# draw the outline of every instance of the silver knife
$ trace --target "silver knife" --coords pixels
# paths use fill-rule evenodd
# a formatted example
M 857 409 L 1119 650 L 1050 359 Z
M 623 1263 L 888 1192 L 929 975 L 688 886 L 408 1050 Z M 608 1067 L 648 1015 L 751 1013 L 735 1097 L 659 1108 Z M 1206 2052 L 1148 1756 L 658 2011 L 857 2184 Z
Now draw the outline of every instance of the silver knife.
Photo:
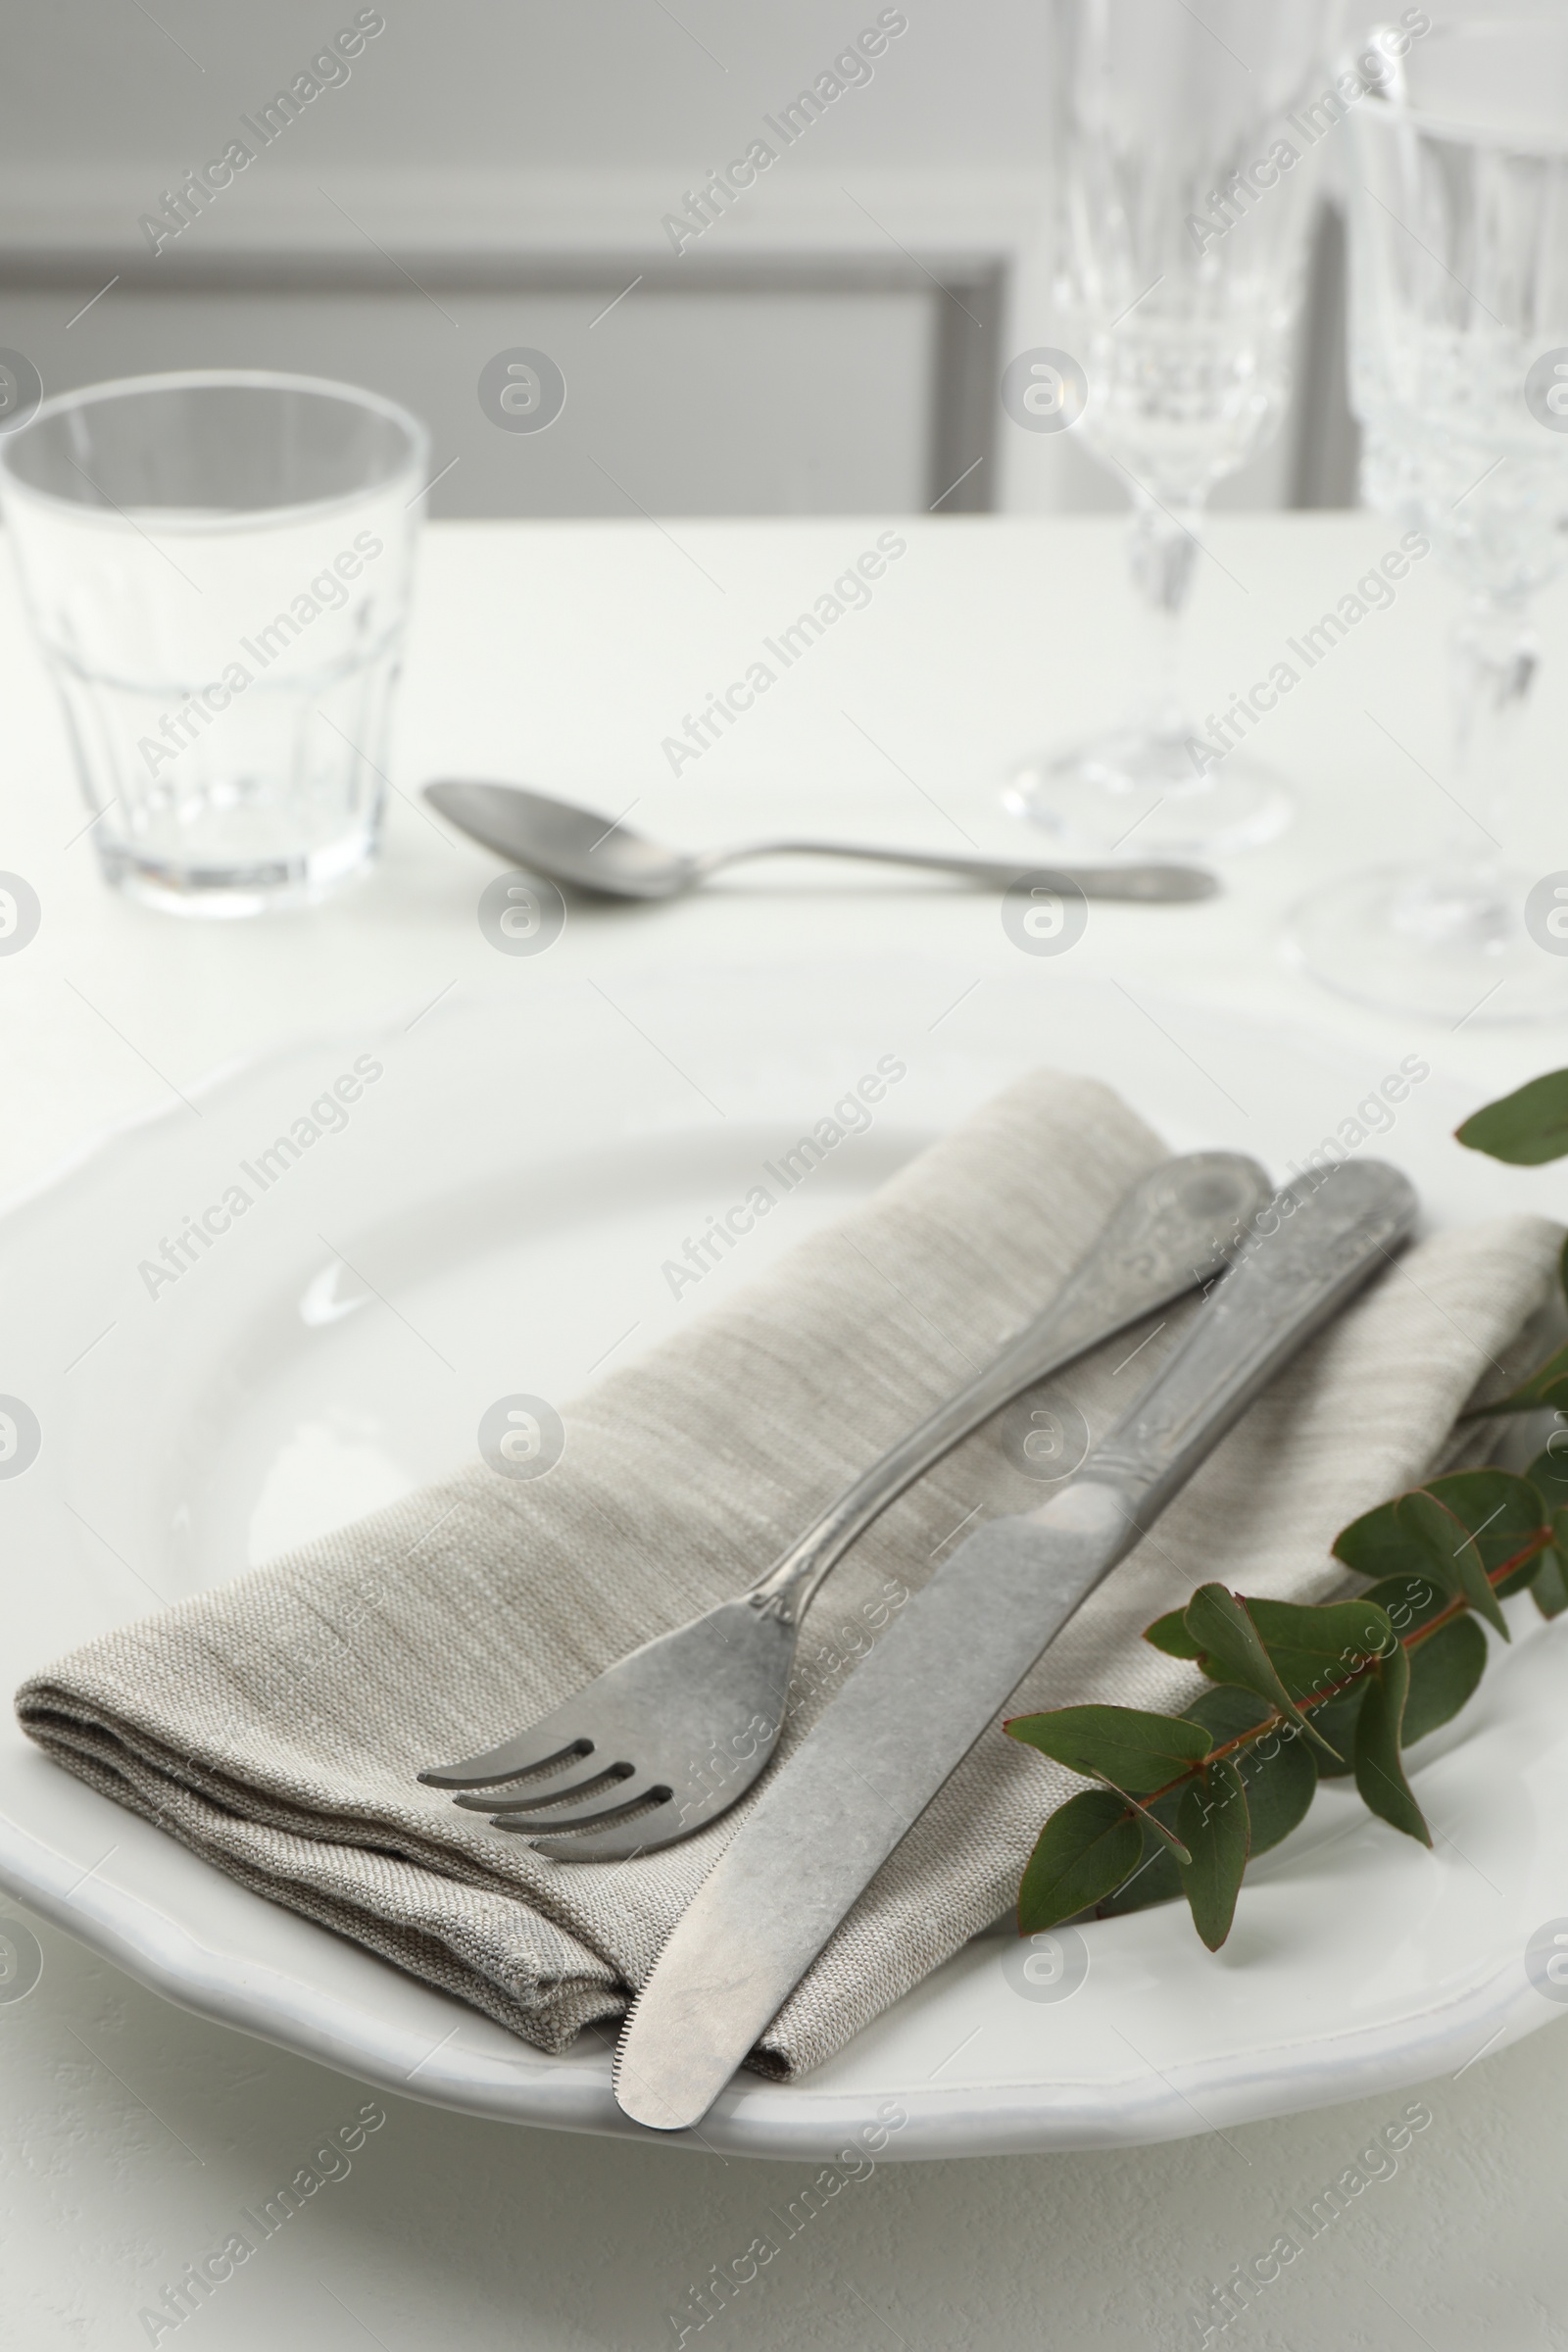
M 1254 1221 L 1254 1234 L 1211 1293 L 1186 1340 L 1070 1482 L 1035 1512 L 983 1525 L 934 1576 L 775 1775 L 674 1928 L 626 2021 L 614 2061 L 614 2095 L 626 2115 L 658 2131 L 679 2131 L 699 2122 L 868 1884 L 1070 1616 L 1121 1559 L 1265 1385 L 1407 1237 L 1418 1203 L 1408 1180 L 1384 1162 L 1348 1163 L 1287 1187 Z

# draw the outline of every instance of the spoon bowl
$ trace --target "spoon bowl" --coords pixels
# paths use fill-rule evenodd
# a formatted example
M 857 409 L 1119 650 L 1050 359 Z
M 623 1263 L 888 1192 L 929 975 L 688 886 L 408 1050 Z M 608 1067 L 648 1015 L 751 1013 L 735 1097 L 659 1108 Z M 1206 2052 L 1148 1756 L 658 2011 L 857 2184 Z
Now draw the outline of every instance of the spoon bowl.
M 441 814 L 502 857 L 589 894 L 617 899 L 658 900 L 680 896 L 702 880 L 701 860 L 662 846 L 598 812 L 515 785 L 443 780 L 426 786 L 424 796 Z

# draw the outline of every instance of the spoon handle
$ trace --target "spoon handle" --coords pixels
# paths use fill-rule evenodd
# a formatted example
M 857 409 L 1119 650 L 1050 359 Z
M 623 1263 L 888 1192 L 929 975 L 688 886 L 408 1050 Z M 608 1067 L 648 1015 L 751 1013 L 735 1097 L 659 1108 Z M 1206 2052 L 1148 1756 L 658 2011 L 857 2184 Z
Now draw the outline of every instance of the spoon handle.
M 1031 884 L 1079 891 L 1086 898 L 1174 903 L 1208 898 L 1219 888 L 1217 877 L 1200 867 L 1165 862 L 1078 866 L 1028 862 L 1020 857 L 1011 859 L 804 840 L 762 843 L 709 853 L 696 860 L 704 876 L 739 859 L 779 855 L 844 858 L 954 874 L 1001 889 L 1026 877 Z

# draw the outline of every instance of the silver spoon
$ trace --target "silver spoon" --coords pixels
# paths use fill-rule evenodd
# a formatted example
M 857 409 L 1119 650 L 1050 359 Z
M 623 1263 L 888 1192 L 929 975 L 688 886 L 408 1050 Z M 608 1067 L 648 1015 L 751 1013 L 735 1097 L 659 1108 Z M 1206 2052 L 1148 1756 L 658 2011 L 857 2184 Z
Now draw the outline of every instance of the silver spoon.
M 1081 866 L 1040 865 L 1020 857 L 1009 859 L 812 841 L 775 841 L 689 854 L 670 849 L 596 812 L 520 786 L 444 779 L 424 787 L 424 796 L 446 819 L 508 860 L 585 892 L 609 898 L 651 901 L 678 897 L 696 888 L 723 865 L 759 856 L 801 855 L 846 858 L 952 873 L 994 888 L 1004 888 L 1025 875 L 1034 884 L 1073 886 L 1087 898 L 1177 903 L 1206 899 L 1219 889 L 1217 877 L 1202 868 L 1169 863 Z

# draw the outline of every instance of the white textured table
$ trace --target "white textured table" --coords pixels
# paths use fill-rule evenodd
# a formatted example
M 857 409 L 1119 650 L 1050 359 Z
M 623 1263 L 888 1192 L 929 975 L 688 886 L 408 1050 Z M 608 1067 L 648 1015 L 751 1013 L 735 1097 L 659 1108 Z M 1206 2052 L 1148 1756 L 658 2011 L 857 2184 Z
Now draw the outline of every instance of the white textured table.
M 868 610 L 849 613 L 719 744 L 673 777 L 661 746 L 887 527 L 872 522 L 443 526 L 429 536 L 393 771 L 404 794 L 436 773 L 530 778 L 692 845 L 786 828 L 1038 853 L 999 809 L 996 783 L 1011 754 L 1102 721 L 1123 694 L 1120 545 L 1104 523 L 914 522 Z M 380 2343 L 389 2352 L 675 2345 L 688 2293 L 795 2199 L 810 2171 L 497 2128 L 391 2100 L 384 2127 L 176 2332 L 217 2352 Z M 0 625 L 7 753 L 0 866 L 26 875 L 45 909 L 38 939 L 0 967 L 5 1084 L 0 1187 L 31 1182 L 85 1133 L 278 1036 L 488 984 L 494 969 L 473 906 L 494 866 L 397 799 L 381 874 L 317 916 L 239 926 L 179 925 L 109 899 L 97 882 L 55 712 L 6 584 Z M 1206 2340 L 1195 2310 L 1406 2102 L 1385 2098 L 1141 2152 L 884 2167 L 837 2194 L 704 2335 L 745 2346 L 1178 2346 Z M 18 2352 L 172 2341 L 138 2314 L 293 2174 L 368 2095 L 345 2079 L 185 2016 L 43 1926 L 44 1979 L 0 2016 L 6 2229 L 0 2234 L 0 2300 Z M 1319 875 L 1398 853 L 1442 825 L 1448 590 L 1428 564 L 1283 703 L 1259 745 L 1300 787 L 1298 822 L 1279 846 L 1233 866 L 1225 899 L 1177 915 L 1096 908 L 1078 964 L 1321 1031 L 1390 1066 L 1414 1050 L 1479 1095 L 1568 1058 L 1568 1036 L 1384 1020 L 1318 994 L 1278 960 L 1281 913 Z M 1371 2185 L 1213 2343 L 1516 2352 L 1568 2345 L 1568 2262 L 1556 2225 L 1568 2036 L 1550 2030 L 1422 2092 L 1434 2121 Z M 554 969 L 623 977 L 651 964 L 930 956 L 982 976 L 1013 956 L 989 899 L 767 866 L 679 906 L 571 915 Z M 1250 683 L 1392 543 L 1375 517 L 1226 518 L 1201 568 L 1189 656 L 1200 713 Z M 1560 600 L 1543 614 L 1548 659 L 1513 825 L 1532 871 L 1563 863 L 1550 757 L 1568 702 L 1568 636 Z

